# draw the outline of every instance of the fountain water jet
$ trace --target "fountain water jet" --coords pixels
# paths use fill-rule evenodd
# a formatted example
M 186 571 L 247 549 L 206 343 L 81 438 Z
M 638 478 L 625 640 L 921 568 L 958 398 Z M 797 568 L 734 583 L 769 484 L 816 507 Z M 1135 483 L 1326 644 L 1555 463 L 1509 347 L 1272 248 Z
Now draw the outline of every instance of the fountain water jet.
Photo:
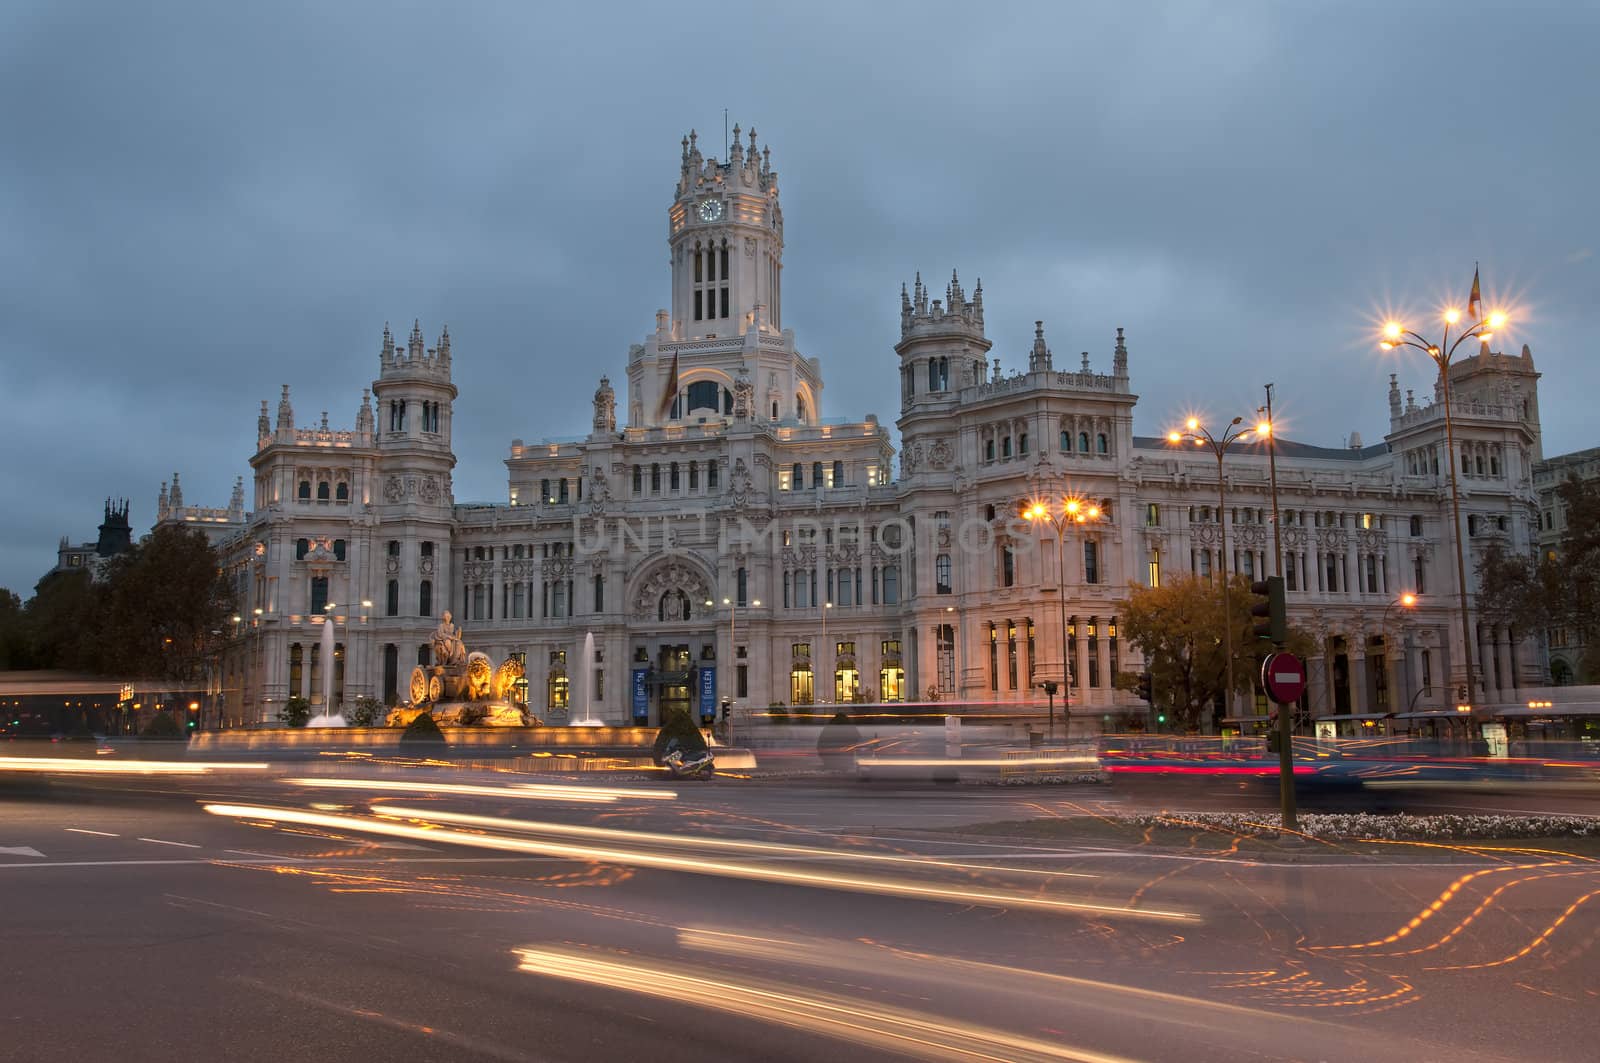
M 578 688 L 578 702 L 582 705 L 583 718 L 570 721 L 569 726 L 599 727 L 604 723 L 591 717 L 591 695 L 594 665 L 594 640 L 592 632 L 586 632 L 579 661 Z
M 333 618 L 331 612 L 323 618 L 321 640 L 321 657 L 323 697 L 322 713 L 310 719 L 307 723 L 306 727 L 343 727 L 348 725 L 342 714 L 333 712 L 335 661 L 335 638 Z

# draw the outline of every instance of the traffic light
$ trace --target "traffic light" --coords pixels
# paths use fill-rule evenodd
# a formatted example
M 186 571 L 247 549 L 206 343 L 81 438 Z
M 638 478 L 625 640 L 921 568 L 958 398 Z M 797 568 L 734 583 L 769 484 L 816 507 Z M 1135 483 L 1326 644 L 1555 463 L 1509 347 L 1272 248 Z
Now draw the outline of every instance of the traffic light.
M 1251 606 L 1251 615 L 1265 620 L 1254 625 L 1253 632 L 1257 638 L 1266 639 L 1280 645 L 1286 642 L 1288 634 L 1286 616 L 1285 587 L 1283 577 L 1272 576 L 1251 585 L 1251 592 L 1260 599 Z
M 1152 673 L 1144 672 L 1138 675 L 1138 685 L 1137 690 L 1139 698 L 1149 704 L 1153 704 L 1152 679 Z

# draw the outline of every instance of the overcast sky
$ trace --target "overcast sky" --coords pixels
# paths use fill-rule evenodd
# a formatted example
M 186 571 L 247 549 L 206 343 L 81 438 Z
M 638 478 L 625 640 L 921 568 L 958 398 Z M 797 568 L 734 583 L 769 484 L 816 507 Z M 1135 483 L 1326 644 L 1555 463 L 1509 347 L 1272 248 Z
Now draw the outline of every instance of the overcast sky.
M 706 154 L 719 153 L 724 111 L 771 146 L 786 209 L 785 322 L 825 368 L 825 416 L 897 416 L 898 289 L 919 269 L 940 291 L 954 266 L 968 285 L 982 276 L 993 356 L 1019 369 L 1040 317 L 1058 365 L 1108 367 L 1116 327 L 1127 328 L 1139 432 L 1156 433 L 1190 407 L 1224 416 L 1255 409 L 1264 381 L 1276 381 L 1286 435 L 1327 446 L 1384 436 L 1388 373 L 1431 395 L 1431 362 L 1378 352 L 1373 327 L 1390 308 L 1432 314 L 1446 297 L 1463 302 L 1478 259 L 1489 298 L 1508 298 L 1518 315 L 1505 349 L 1531 343 L 1539 370 L 1547 455 L 1599 444 L 1592 412 L 1600 371 L 1583 329 L 1597 327 L 1596 3 L 1119 3 L 1093 4 L 357 4 L 301 4 L 7 3 L 0 21 L 0 375 L 7 413 L 0 421 L 0 583 L 28 596 L 63 536 L 92 540 L 105 496 L 129 496 L 136 532 L 149 529 L 160 482 L 180 470 L 187 502 L 222 506 L 252 453 L 258 403 L 289 382 L 298 422 L 351 427 L 387 320 L 401 337 L 419 317 L 430 344 L 447 322 L 454 342 L 456 499 L 502 500 L 508 441 L 585 433 L 599 373 L 621 380 L 627 353 L 667 302 L 666 212 L 678 173 L 679 138 L 695 126 Z

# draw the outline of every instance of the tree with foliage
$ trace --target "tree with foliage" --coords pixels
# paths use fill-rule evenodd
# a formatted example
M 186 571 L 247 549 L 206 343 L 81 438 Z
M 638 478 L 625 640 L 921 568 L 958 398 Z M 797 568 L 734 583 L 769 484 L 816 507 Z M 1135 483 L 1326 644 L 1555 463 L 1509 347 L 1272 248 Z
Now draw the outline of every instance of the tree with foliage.
M 362 727 L 376 726 L 386 713 L 385 707 L 381 701 L 369 696 L 361 696 L 343 707 L 343 714 L 349 726 Z
M 311 716 L 311 704 L 306 698 L 299 696 L 292 696 L 287 699 L 277 715 L 279 720 L 284 726 L 292 728 L 305 728 Z
M 1177 575 L 1165 579 L 1160 587 L 1131 586 L 1129 603 L 1120 619 L 1122 636 L 1143 654 L 1156 706 L 1165 709 L 1175 726 L 1197 728 L 1226 685 L 1226 664 L 1223 635 L 1224 614 L 1220 583 L 1205 577 Z M 1248 578 L 1236 575 L 1231 578 L 1226 622 L 1232 634 L 1235 693 L 1252 692 L 1259 659 L 1273 647 L 1253 634 L 1256 618 L 1249 613 L 1254 600 Z M 1291 629 L 1288 650 L 1305 656 L 1312 642 L 1303 632 Z M 1138 677 L 1128 672 L 1116 681 L 1131 690 Z
M 153 715 L 140 733 L 140 737 L 144 739 L 180 739 L 185 737 L 183 730 L 170 712 L 162 711 Z
M 1490 543 L 1478 565 L 1479 587 L 1476 604 L 1484 619 L 1532 633 L 1564 628 L 1572 639 L 1586 643 L 1589 648 L 1582 665 L 1587 678 L 1600 674 L 1600 595 L 1600 481 L 1571 477 L 1557 487 L 1557 496 L 1565 517 L 1565 527 L 1556 550 L 1525 555 L 1509 553 L 1498 540 Z
M 230 591 L 221 577 L 218 554 L 200 530 L 165 525 L 129 551 L 117 556 L 108 567 L 103 618 L 99 628 L 99 671 L 193 682 L 202 678 L 206 661 L 219 653 L 233 607 Z
M 0 670 L 23 669 L 33 667 L 30 644 L 23 602 L 18 595 L 6 588 L 0 588 Z
M 96 585 L 87 569 L 51 572 L 36 584 L 34 595 L 25 608 L 23 623 L 27 662 L 34 668 L 97 672 L 98 639 L 95 630 L 102 617 L 104 588 Z

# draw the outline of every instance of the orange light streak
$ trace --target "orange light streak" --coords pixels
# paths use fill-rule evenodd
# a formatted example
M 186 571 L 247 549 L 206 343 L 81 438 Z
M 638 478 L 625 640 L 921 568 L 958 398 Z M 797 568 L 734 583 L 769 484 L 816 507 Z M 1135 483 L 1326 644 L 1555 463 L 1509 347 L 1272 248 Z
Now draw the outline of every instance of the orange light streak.
M 439 828 L 427 829 L 384 820 L 289 809 L 216 803 L 201 806 L 210 814 L 240 818 L 263 819 L 442 843 L 704 875 L 927 900 L 942 903 L 1000 908 L 1020 908 L 1062 914 L 1092 915 L 1169 922 L 1198 923 L 1196 914 L 1172 910 L 1148 909 L 1037 896 L 1008 891 L 968 889 L 920 882 L 796 870 L 755 864 L 737 864 L 633 850 L 568 844 L 545 839 L 498 837 Z

